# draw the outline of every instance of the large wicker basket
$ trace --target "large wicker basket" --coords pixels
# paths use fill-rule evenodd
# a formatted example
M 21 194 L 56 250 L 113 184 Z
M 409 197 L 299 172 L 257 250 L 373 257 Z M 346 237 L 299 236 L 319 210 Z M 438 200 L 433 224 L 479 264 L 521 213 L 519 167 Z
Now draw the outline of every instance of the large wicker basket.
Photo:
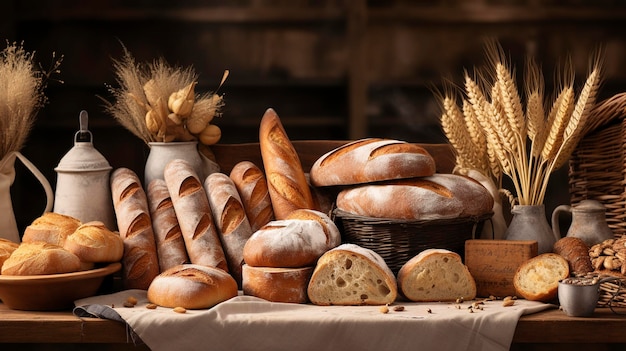
M 491 218 L 492 213 L 488 213 L 481 216 L 446 219 L 428 220 L 405 220 L 365 217 L 349 213 L 335 208 L 334 213 L 335 220 L 339 226 L 343 228 L 343 242 L 352 243 L 372 250 L 379 254 L 385 261 L 395 275 L 403 264 L 423 250 L 431 248 L 438 248 L 447 249 L 457 253 L 463 257 L 465 241 L 474 238 L 486 220 Z
M 607 222 L 617 239 L 626 234 L 626 93 L 620 93 L 600 103 L 590 116 L 591 120 L 583 138 L 580 142 L 570 158 L 569 171 L 569 189 L 571 205 L 575 205 L 586 199 L 597 200 L 605 205 Z M 617 293 L 617 283 L 602 283 L 598 307 L 606 307 L 611 299 L 611 306 L 626 307 L 626 291 Z M 626 280 L 621 284 L 626 287 Z

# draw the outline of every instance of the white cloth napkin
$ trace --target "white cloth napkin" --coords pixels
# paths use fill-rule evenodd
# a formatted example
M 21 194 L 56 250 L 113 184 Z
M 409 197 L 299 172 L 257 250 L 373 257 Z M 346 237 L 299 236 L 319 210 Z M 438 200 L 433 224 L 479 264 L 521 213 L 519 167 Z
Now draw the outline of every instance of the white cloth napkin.
M 518 299 L 513 306 L 504 307 L 501 301 L 488 301 L 479 309 L 468 309 L 472 301 L 461 303 L 397 303 L 389 307 L 389 313 L 381 313 L 381 306 L 318 306 L 307 304 L 274 303 L 250 296 L 239 296 L 206 310 L 189 310 L 183 314 L 175 312 L 169 308 L 146 309 L 147 299 L 145 290 L 128 290 L 108 295 L 96 296 L 75 301 L 77 307 L 93 305 L 112 307 L 151 350 L 271 350 L 275 351 L 324 350 L 495 350 L 509 350 L 519 316 L 556 307 L 553 305 Z M 123 303 L 130 296 L 137 298 L 139 303 L 133 308 L 123 307 Z M 404 311 L 395 311 L 394 306 L 404 306 Z

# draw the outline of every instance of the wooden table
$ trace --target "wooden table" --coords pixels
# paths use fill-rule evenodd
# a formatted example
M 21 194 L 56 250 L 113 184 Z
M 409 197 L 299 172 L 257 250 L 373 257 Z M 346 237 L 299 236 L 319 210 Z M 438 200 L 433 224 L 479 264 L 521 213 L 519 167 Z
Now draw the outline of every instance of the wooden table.
M 65 350 L 85 348 L 88 343 L 90 350 L 146 350 L 146 346 L 136 347 L 128 340 L 125 326 L 118 322 L 94 318 L 78 318 L 69 311 L 45 312 L 13 311 L 0 303 L 0 341 L 2 350 L 16 350 L 35 349 L 36 343 L 48 350 L 52 347 Z M 550 350 L 567 349 L 573 345 L 586 344 L 594 350 L 623 350 L 626 345 L 626 315 L 613 314 L 609 308 L 598 308 L 592 318 L 575 318 L 566 316 L 561 310 L 553 309 L 525 316 L 520 319 L 514 336 L 512 350 L 519 350 L 550 349 Z M 626 313 L 626 309 L 617 309 L 618 313 Z M 28 343 L 31 348 L 24 348 Z

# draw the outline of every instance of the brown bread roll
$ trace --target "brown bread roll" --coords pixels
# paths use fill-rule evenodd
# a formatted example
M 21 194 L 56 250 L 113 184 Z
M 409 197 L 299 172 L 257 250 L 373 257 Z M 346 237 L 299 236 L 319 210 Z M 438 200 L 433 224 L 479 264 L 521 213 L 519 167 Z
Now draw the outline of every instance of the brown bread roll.
M 9 258 L 3 263 L 1 275 L 45 275 L 75 272 L 81 270 L 81 261 L 77 256 L 61 247 L 56 245 L 45 242 L 30 242 L 26 243 L 22 242 L 13 252 Z
M 259 143 L 274 214 L 276 219 L 283 219 L 291 212 L 296 209 L 305 208 L 314 209 L 315 205 L 298 155 L 286 133 L 278 116 L 274 110 L 270 108 L 264 114 L 260 124 Z
M 313 271 L 313 267 L 291 268 L 255 267 L 246 264 L 243 267 L 243 284 L 243 294 L 258 297 L 273 302 L 296 303 L 308 303 L 307 288 L 309 280 Z
M 8 239 L 2 238 L 0 238 L 0 268 L 1 270 L 3 264 L 9 257 L 17 248 L 19 244 Z
M 321 186 L 350 185 L 396 179 L 430 176 L 435 173 L 436 167 L 433 157 L 423 148 L 417 145 L 397 140 L 374 138 L 367 138 L 348 143 L 321 156 L 312 166 L 310 173 L 312 186 Z
M 398 287 L 403 296 L 412 301 L 421 302 L 454 301 L 460 298 L 464 300 L 473 300 L 476 296 L 476 283 L 468 269 L 463 263 L 461 257 L 457 253 L 443 249 L 427 249 L 414 256 L 401 267 L 397 275 Z
M 246 264 L 258 267 L 293 268 L 298 268 L 312 266 L 322 254 L 328 250 L 326 234 L 321 224 L 316 220 L 287 219 L 272 221 L 251 235 L 244 247 L 243 254 Z
M 22 242 L 29 242 L 44 241 L 59 246 L 63 246 L 66 239 L 71 234 L 81 225 L 81 221 L 73 217 L 63 214 L 52 212 L 47 212 L 34 220 L 30 225 L 26 227 L 22 238 Z
M 273 211 L 272 204 L 265 175 L 259 167 L 250 161 L 241 161 L 234 166 L 229 175 L 236 186 L 245 209 L 251 228 L 253 233 L 266 224 L 275 219 Z
M 568 262 L 560 255 L 553 253 L 544 253 L 528 260 L 518 267 L 513 278 L 514 287 L 518 295 L 528 300 L 535 301 L 549 302 L 557 299 L 558 287 L 558 282 L 563 279 L 567 278 L 570 274 Z
M 563 237 L 556 242 L 553 247 L 553 252 L 560 255 L 568 261 L 570 270 L 570 273 L 575 275 L 588 273 L 594 271 L 589 253 L 589 247 L 582 239 L 575 237 Z
M 124 251 L 124 243 L 120 235 L 111 231 L 101 221 L 93 221 L 82 224 L 75 232 L 67 238 L 63 247 L 78 256 L 82 262 L 100 263 L 107 262 L 116 262 L 122 259 Z
M 316 265 L 307 289 L 308 297 L 313 304 L 320 305 L 381 305 L 393 303 L 397 296 L 397 285 L 395 277 L 382 257 L 374 251 L 354 244 L 343 244 L 322 255 Z
M 189 259 L 186 251 L 185 244 L 180 227 L 165 180 L 161 179 L 155 179 L 150 182 L 147 191 L 147 195 L 157 249 L 159 266 L 161 272 L 179 264 L 189 263 Z
M 196 173 L 188 162 L 181 159 L 174 159 L 167 164 L 164 171 L 164 176 L 178 220 L 190 261 L 194 264 L 216 267 L 228 272 L 227 261 L 212 214 L 210 206 L 205 190 Z
M 229 270 L 237 282 L 239 286 L 241 286 L 243 258 L 243 249 L 252 232 L 249 222 L 246 216 L 245 210 L 235 184 L 228 175 L 221 173 L 212 173 L 206 179 L 204 184 L 205 189 L 220 238 L 227 259 Z
M 237 296 L 238 292 L 236 283 L 232 276 L 226 272 L 218 268 L 192 264 L 186 264 L 173 267 L 159 274 L 154 280 L 148 289 L 147 296 L 149 301 L 160 306 L 172 308 L 181 307 L 188 309 L 203 309 L 212 307 L 221 302 Z
M 113 203 L 116 216 L 119 233 L 124 242 L 124 253 L 122 259 L 122 278 L 124 289 L 147 289 L 150 284 L 159 271 L 156 247 L 152 224 L 145 192 L 138 177 L 132 170 L 123 167 L 114 170 L 111 176 L 111 186 Z
M 449 174 L 437 174 L 427 177 L 395 180 L 366 185 L 362 185 L 343 190 L 337 196 L 337 208 L 350 213 L 363 216 L 381 218 L 406 219 L 439 219 L 478 216 L 492 212 L 494 199 L 484 186 L 470 178 L 464 176 Z

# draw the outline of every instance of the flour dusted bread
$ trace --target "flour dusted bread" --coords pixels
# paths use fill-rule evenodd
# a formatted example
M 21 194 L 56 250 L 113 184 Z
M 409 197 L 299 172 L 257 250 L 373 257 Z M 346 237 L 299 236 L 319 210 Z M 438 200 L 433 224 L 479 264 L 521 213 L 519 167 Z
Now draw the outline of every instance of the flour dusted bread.
M 259 267 L 294 268 L 305 267 L 314 265 L 318 258 L 328 250 L 327 237 L 322 225 L 317 220 L 285 219 L 272 221 L 251 235 L 244 247 L 243 252 L 244 261 L 249 265 Z
M 63 246 L 67 237 L 73 233 L 81 224 L 81 221 L 71 216 L 54 212 L 47 212 L 34 220 L 31 224 L 26 227 L 22 238 L 22 242 L 27 242 L 44 241 L 59 246 Z
M 288 215 L 286 219 L 290 219 L 313 220 L 319 222 L 323 229 L 326 236 L 327 249 L 331 249 L 341 244 L 341 235 L 339 229 L 329 216 L 324 213 L 320 211 L 308 209 L 299 209 L 292 212 Z
M 328 251 L 318 260 L 308 286 L 307 292 L 311 303 L 318 305 L 380 305 L 393 303 L 397 296 L 397 287 L 395 277 L 381 256 L 372 250 L 353 244 L 343 244 Z
M 330 151 L 319 158 L 312 166 L 310 171 L 311 183 L 315 186 L 326 186 L 349 185 L 374 182 L 385 180 L 430 176 L 435 173 L 436 167 L 433 157 L 423 148 L 417 145 L 397 140 L 374 138 L 366 138 L 349 143 Z
M 203 309 L 212 307 L 217 304 L 234 297 L 238 295 L 237 284 L 232 276 L 226 272 L 218 268 L 192 264 L 183 264 L 171 268 L 159 274 L 150 285 L 147 292 L 147 297 L 149 301 L 160 306 L 172 308 L 177 307 L 182 307 L 188 309 Z
M 559 281 L 566 278 L 570 275 L 568 261 L 557 253 L 544 253 L 528 260 L 519 267 L 515 273 L 513 282 L 516 291 L 518 295 L 528 300 L 536 301 L 549 302 L 553 300 L 557 297 Z
M 2 268 L 3 264 L 9 257 L 17 248 L 19 244 L 10 240 L 2 238 L 0 238 L 0 269 Z
M 343 190 L 338 194 L 336 203 L 338 209 L 354 214 L 368 217 L 402 219 L 413 219 L 417 220 L 454 218 L 484 215 L 492 211 L 494 199 L 485 187 L 470 178 L 459 175 L 437 173 L 428 177 L 395 180 L 365 185 L 357 186 Z
M 247 217 L 253 233 L 264 225 L 275 219 L 271 200 L 265 175 L 261 169 L 255 164 L 249 161 L 242 161 L 234 165 L 229 176 L 233 180 L 245 209 Z
M 273 210 L 276 219 L 284 219 L 292 210 L 303 208 L 311 209 L 315 206 L 309 186 L 298 155 L 289 138 L 276 112 L 271 108 L 266 110 L 260 123 L 259 138 L 259 144 Z
M 66 273 L 78 271 L 81 269 L 81 261 L 77 256 L 59 246 L 45 242 L 32 242 L 26 243 L 22 242 L 13 252 L 9 258 L 3 263 L 1 274 L 6 275 L 44 275 Z
M 118 234 L 111 231 L 101 221 L 90 221 L 79 226 L 74 233 L 68 236 L 63 247 L 78 256 L 82 262 L 101 263 L 120 261 L 123 257 L 124 249 L 123 239 Z
M 305 303 L 308 301 L 307 292 L 307 288 L 311 275 L 314 267 L 290 268 L 260 267 L 255 267 L 245 264 L 243 268 L 242 276 L 243 274 L 242 288 L 245 295 L 255 296 L 273 302 L 296 303 Z
M 463 263 L 460 256 L 456 253 L 445 249 L 428 249 L 419 253 L 404 264 L 400 269 L 397 276 L 400 293 L 411 301 L 420 302 L 454 301 L 458 299 L 471 300 L 476 297 L 476 286 L 475 281 L 468 269 Z

